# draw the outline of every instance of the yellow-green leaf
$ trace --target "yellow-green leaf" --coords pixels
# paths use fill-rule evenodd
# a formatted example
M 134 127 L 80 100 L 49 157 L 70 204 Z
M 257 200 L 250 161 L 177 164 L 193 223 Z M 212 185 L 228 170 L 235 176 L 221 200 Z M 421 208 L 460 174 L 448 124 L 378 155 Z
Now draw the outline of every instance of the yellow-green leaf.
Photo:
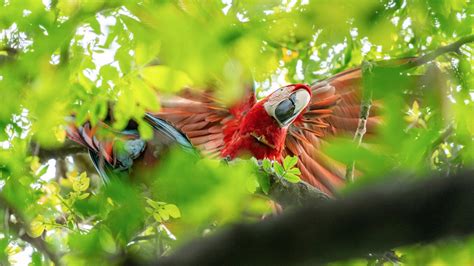
M 162 208 L 158 209 L 158 212 L 161 218 L 165 221 L 167 221 L 169 219 L 170 215 L 166 210 L 165 208 Z
M 83 199 L 87 198 L 90 194 L 91 193 L 82 193 L 84 194 L 80 194 L 78 197 L 78 199 L 82 200 Z
M 168 204 L 164 206 L 164 208 L 167 212 L 172 218 L 177 218 L 181 217 L 181 214 L 179 209 L 176 205 L 172 204 Z
M 148 110 L 156 111 L 159 109 L 158 98 L 156 92 L 147 84 L 141 79 L 139 78 L 135 78 L 131 80 L 131 88 L 136 99 L 141 106 Z
M 115 253 L 116 251 L 116 245 L 115 241 L 110 233 L 104 230 L 102 230 L 101 233 L 99 240 L 100 243 L 103 249 L 104 250 L 109 253 Z
M 44 221 L 44 217 L 41 215 L 39 215 L 36 217 L 31 221 L 28 234 L 32 237 L 34 238 L 38 237 L 42 235 L 45 229 Z
M 156 88 L 163 91 L 168 92 L 174 92 L 178 91 L 184 87 L 193 85 L 192 81 L 186 73 L 181 71 L 175 70 L 169 67 L 160 65 L 161 66 L 154 66 L 146 67 L 140 71 L 143 78 L 147 83 Z
M 290 173 L 286 173 L 284 177 L 286 180 L 292 183 L 297 183 L 301 180 L 300 179 L 297 175 Z
M 286 156 L 283 163 L 284 169 L 287 170 L 291 169 L 294 165 L 295 166 L 298 161 L 298 157 L 294 156 Z
M 283 176 L 285 172 L 285 171 L 282 165 L 279 163 L 275 161 L 274 164 L 274 169 L 277 175 L 279 176 Z
M 154 213 L 153 215 L 154 219 L 158 222 L 162 222 L 162 219 L 159 213 Z
M 73 185 L 72 183 L 73 189 L 74 191 L 79 192 L 87 190 L 90 184 L 90 180 L 85 172 L 84 172 L 79 175 L 79 176 L 74 178 L 73 181 Z

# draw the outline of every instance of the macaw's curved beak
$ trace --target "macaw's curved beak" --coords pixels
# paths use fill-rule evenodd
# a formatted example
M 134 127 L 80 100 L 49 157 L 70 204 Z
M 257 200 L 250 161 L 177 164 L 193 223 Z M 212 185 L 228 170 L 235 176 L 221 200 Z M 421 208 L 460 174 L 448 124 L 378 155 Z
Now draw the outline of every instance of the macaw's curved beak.
M 273 116 L 281 127 L 285 127 L 292 123 L 304 109 L 308 104 L 311 98 L 310 93 L 306 87 L 302 87 L 293 91 L 288 98 L 283 100 L 276 105 L 273 111 L 274 111 Z

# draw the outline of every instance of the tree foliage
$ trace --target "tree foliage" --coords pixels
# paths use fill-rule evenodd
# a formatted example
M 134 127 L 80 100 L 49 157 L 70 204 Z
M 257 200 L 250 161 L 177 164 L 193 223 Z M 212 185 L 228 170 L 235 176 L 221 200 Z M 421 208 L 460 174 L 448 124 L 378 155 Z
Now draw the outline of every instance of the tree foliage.
M 110 103 L 114 103 L 115 128 L 122 129 L 130 119 L 138 120 L 140 135 L 149 139 L 152 130 L 143 120 L 144 110 L 158 110 L 160 106 L 157 94 L 173 94 L 187 85 L 197 89 L 215 88 L 224 102 L 231 103 L 241 95 L 244 84 L 254 83 L 259 97 L 287 83 L 312 83 L 349 68 L 364 64 L 364 87 L 373 91 L 372 101 L 385 104 L 380 112 L 384 119 L 377 135 L 366 140 L 360 146 L 349 138 L 332 140 L 324 151 L 348 166 L 354 162 L 361 176 L 341 193 L 347 193 L 373 182 L 384 182 L 393 171 L 410 173 L 412 179 L 434 170 L 448 175 L 474 163 L 473 45 L 464 45 L 458 50 L 441 55 L 433 62 L 408 70 L 380 67 L 375 61 L 417 56 L 428 53 L 474 32 L 474 2 L 467 0 L 438 1 L 434 0 L 294 0 L 151 1 L 23 0 L 0 1 L 0 188 L 0 217 L 0 258 L 2 263 L 30 263 L 34 265 L 46 265 L 51 262 L 78 265 L 89 263 L 118 264 L 127 255 L 150 259 L 165 255 L 190 238 L 207 234 L 227 224 L 238 221 L 257 221 L 272 211 L 266 198 L 268 185 L 253 161 L 241 161 L 228 165 L 175 151 L 166 156 L 157 168 L 141 174 L 139 180 L 120 180 L 104 186 L 82 153 L 47 160 L 38 157 L 40 149 L 62 147 L 65 141 L 64 127 L 70 114 L 75 114 L 78 125 L 88 120 L 94 124 L 106 117 Z M 408 264 L 447 263 L 472 263 L 472 240 L 456 240 L 446 243 L 402 248 L 396 251 Z M 282 164 L 263 161 L 264 173 L 273 173 L 292 182 L 299 181 L 294 159 L 288 157 Z M 414 76 L 425 74 L 421 83 L 411 86 Z M 350 261 L 351 265 L 366 262 Z

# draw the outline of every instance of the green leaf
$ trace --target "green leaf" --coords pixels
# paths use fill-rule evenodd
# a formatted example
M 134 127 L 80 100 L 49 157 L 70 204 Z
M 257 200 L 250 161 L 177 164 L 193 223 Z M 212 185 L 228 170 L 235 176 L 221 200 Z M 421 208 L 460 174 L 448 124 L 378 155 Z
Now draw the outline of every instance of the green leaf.
M 156 111 L 159 109 L 158 98 L 156 92 L 148 85 L 142 80 L 139 78 L 133 78 L 131 81 L 131 88 L 136 99 L 141 106 L 142 106 L 146 109 L 152 111 Z
M 246 186 L 248 191 L 253 194 L 254 193 L 255 193 L 259 184 L 255 176 L 249 176 L 247 179 Z
M 141 70 L 141 75 L 145 81 L 154 87 L 160 90 L 168 92 L 174 92 L 178 91 L 184 87 L 193 85 L 193 83 L 186 73 L 171 68 L 166 66 L 161 65 L 159 66 L 152 66 L 146 67 Z
M 299 168 L 295 167 L 293 168 L 292 168 L 288 170 L 287 169 L 287 173 L 290 173 L 296 175 L 301 175 L 301 172 Z
M 273 165 L 275 172 L 278 176 L 283 177 L 285 172 L 284 168 L 283 167 L 279 162 L 275 161 Z
M 261 174 L 257 175 L 259 185 L 262 191 L 266 194 L 268 194 L 270 187 L 270 181 L 269 177 L 265 174 Z
M 99 239 L 102 249 L 107 252 L 112 254 L 116 252 L 117 249 L 115 241 L 111 234 L 106 230 L 102 230 L 100 234 Z
M 157 209 L 161 207 L 161 206 L 162 205 L 157 202 L 149 198 L 147 198 L 147 201 L 146 199 L 147 204 L 154 208 L 155 209 Z
M 105 66 L 101 67 L 100 72 L 101 76 L 106 80 L 111 80 L 113 81 L 118 79 L 119 78 L 119 74 L 118 70 L 114 67 L 110 65 L 103 65 Z
M 169 220 L 170 216 L 170 215 L 166 210 L 165 208 L 160 208 L 159 207 L 158 212 L 161 218 L 165 221 Z
M 283 162 L 284 169 L 287 170 L 291 169 L 292 167 L 296 165 L 298 161 L 298 157 L 294 156 L 286 156 Z
M 41 177 L 42 176 L 47 172 L 49 165 L 45 165 L 43 166 L 42 166 L 38 172 L 36 174 L 37 177 Z
M 300 182 L 300 178 L 296 175 L 291 173 L 286 173 L 284 176 L 284 178 L 288 181 L 292 183 L 296 183 Z
M 4 238 L 0 239 L 0 262 L 6 262 L 8 258 L 7 249 L 9 243 L 8 238 Z
M 90 180 L 87 176 L 87 174 L 85 171 L 78 176 L 74 177 L 72 183 L 73 181 L 73 190 L 77 192 L 81 192 L 87 190 L 90 184 Z
M 89 23 L 89 25 L 94 31 L 94 32 L 99 34 L 101 32 L 100 28 L 100 24 L 97 19 L 93 18 L 92 18 Z
M 38 170 L 39 168 L 40 170 L 41 164 L 39 158 L 40 157 L 35 156 L 31 156 L 33 157 L 29 157 L 26 159 L 28 163 L 29 161 L 30 163 L 30 168 L 33 173 L 37 172 Z
M 158 222 L 162 222 L 162 219 L 159 213 L 153 213 L 153 215 L 154 219 Z
M 31 257 L 31 264 L 29 265 L 34 266 L 41 266 L 43 265 L 42 260 L 42 254 L 38 252 L 33 252 L 32 256 Z
M 79 200 L 81 200 L 86 198 L 91 194 L 89 193 L 82 193 L 84 194 L 80 194 L 78 197 Z
M 115 57 L 119 64 L 120 68 L 121 71 L 125 74 L 129 73 L 132 69 L 132 58 L 129 53 L 130 49 L 129 47 L 125 46 L 121 46 L 117 51 Z
M 38 215 L 36 218 L 31 221 L 28 233 L 31 237 L 35 238 L 41 236 L 43 233 L 45 229 L 44 221 L 45 221 L 44 217 L 42 215 Z
M 265 172 L 270 173 L 272 172 L 272 164 L 270 160 L 269 159 L 266 159 L 262 160 L 262 168 L 263 168 Z
M 176 218 L 182 217 L 179 209 L 176 205 L 172 204 L 168 204 L 164 206 L 164 208 L 168 213 L 171 217 Z
M 139 133 L 141 138 L 145 139 L 146 140 L 152 139 L 153 135 L 153 129 L 149 124 L 142 121 L 140 121 L 138 127 Z

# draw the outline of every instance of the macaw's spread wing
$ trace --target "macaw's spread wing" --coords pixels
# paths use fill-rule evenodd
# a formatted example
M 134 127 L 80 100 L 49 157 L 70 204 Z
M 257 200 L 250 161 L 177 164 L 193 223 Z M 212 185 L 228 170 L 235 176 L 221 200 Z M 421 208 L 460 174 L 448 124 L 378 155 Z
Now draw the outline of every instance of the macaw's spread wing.
M 255 104 L 256 100 L 253 90 L 249 89 L 244 101 L 238 103 L 229 108 L 215 97 L 213 91 L 195 91 L 190 89 L 186 89 L 176 96 L 164 97 L 160 98 L 161 108 L 160 112 L 151 114 L 156 117 L 159 117 L 169 122 L 175 127 L 181 131 L 188 137 L 192 144 L 202 151 L 205 155 L 217 157 L 225 145 L 225 141 L 231 139 L 238 129 L 239 122 L 248 110 Z
M 100 122 L 94 126 L 87 122 L 81 126 L 77 126 L 72 122 L 67 128 L 67 134 L 70 139 L 86 147 L 89 151 L 93 163 L 96 169 L 105 182 L 108 182 L 111 177 L 121 175 L 122 173 L 129 174 L 131 169 L 138 169 L 153 166 L 157 163 L 162 155 L 172 146 L 177 145 L 188 151 L 192 151 L 193 147 L 185 135 L 163 120 L 146 114 L 144 120 L 153 127 L 153 139 L 146 141 L 140 138 L 136 123 L 132 120 L 124 130 L 119 131 L 114 129 L 105 122 Z
M 147 168 L 156 164 L 163 153 L 173 145 L 177 145 L 185 150 L 194 152 L 194 145 L 206 154 L 218 155 L 224 144 L 224 139 L 231 138 L 238 128 L 239 122 L 242 117 L 255 103 L 255 97 L 253 91 L 246 96 L 243 101 L 230 108 L 226 107 L 215 98 L 212 91 L 199 92 L 185 89 L 177 96 L 159 98 L 163 109 L 158 113 L 147 112 L 144 118 L 145 122 L 152 126 L 154 135 L 152 139 L 146 141 L 140 138 L 137 123 L 131 120 L 125 129 L 121 131 L 116 130 L 103 121 L 94 126 L 87 122 L 80 126 L 71 123 L 67 129 L 67 134 L 70 139 L 88 148 L 93 162 L 97 170 L 106 182 L 111 176 L 124 172 L 129 173 L 133 164 L 133 169 Z
M 316 187 L 330 194 L 334 193 L 335 189 L 343 184 L 346 170 L 346 166 L 330 158 L 321 151 L 321 146 L 328 137 L 345 135 L 353 137 L 359 122 L 362 94 L 362 68 L 356 68 L 345 71 L 311 86 L 312 96 L 308 109 L 290 126 L 285 143 L 286 147 L 284 155 L 297 155 L 299 159 L 298 165 L 302 173 L 302 179 Z M 373 101 L 370 110 L 366 126 L 366 137 L 370 137 L 382 120 L 378 114 L 381 106 L 381 101 Z M 384 62 L 389 66 L 400 66 L 416 59 L 415 57 Z
M 89 121 L 80 126 L 76 126 L 73 122 L 67 128 L 67 134 L 70 139 L 86 147 L 88 150 L 94 165 L 99 174 L 103 177 L 104 181 L 108 181 L 113 172 L 119 172 L 127 170 L 132 166 L 133 160 L 139 157 L 145 148 L 145 142 L 139 138 L 138 130 L 130 130 L 118 131 L 112 128 L 104 122 L 100 122 L 93 127 Z
M 319 82 L 311 87 L 312 91 L 312 97 L 307 111 L 300 117 L 295 122 L 289 129 L 285 144 L 286 146 L 285 155 L 296 155 L 300 158 L 298 165 L 302 173 L 302 179 L 329 194 L 333 194 L 336 188 L 344 184 L 345 166 L 335 161 L 327 156 L 321 151 L 321 147 L 326 137 L 344 134 L 353 135 L 358 125 L 361 96 L 361 87 L 362 77 L 361 68 L 344 71 L 326 80 Z M 369 135 L 373 131 L 375 126 L 380 123 L 380 118 L 376 116 L 376 112 L 371 111 L 367 123 L 367 131 Z

